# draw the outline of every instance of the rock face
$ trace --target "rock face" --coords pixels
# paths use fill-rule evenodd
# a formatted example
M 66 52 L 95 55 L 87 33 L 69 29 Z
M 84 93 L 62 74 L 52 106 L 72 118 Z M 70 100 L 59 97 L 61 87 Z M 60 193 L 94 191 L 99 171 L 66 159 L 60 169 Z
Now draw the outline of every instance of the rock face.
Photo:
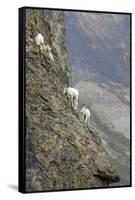
M 70 108 L 66 97 L 64 96 L 63 91 L 64 85 L 70 83 L 71 73 L 71 69 L 69 66 L 68 55 L 64 45 L 64 13 L 61 11 L 48 11 L 33 9 L 27 9 L 26 12 L 26 192 L 37 191 L 60 190 L 67 189 L 88 188 L 109 186 L 110 183 L 119 181 L 119 177 L 108 155 L 104 149 L 97 131 L 95 130 L 91 130 L 80 121 L 78 113 L 71 108 Z M 41 54 L 39 49 L 35 42 L 35 37 L 38 32 L 42 33 L 47 43 L 51 46 L 55 61 L 54 62 L 50 62 L 46 55 Z

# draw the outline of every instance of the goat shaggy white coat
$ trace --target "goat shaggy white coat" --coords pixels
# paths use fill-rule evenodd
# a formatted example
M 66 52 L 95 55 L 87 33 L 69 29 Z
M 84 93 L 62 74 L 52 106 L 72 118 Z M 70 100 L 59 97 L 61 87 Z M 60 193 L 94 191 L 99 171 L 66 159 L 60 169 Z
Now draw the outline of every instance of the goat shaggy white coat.
M 35 41 L 38 46 L 39 46 L 44 43 L 44 38 L 42 34 L 40 33 L 38 33 L 35 38 Z
M 78 103 L 79 93 L 77 89 L 70 87 L 66 88 L 65 86 L 64 90 L 64 94 L 66 94 L 68 98 L 69 102 L 69 103 L 71 106 L 72 107 L 76 110 L 77 110 Z
M 54 60 L 53 54 L 50 52 L 47 53 L 47 54 L 51 62 L 55 61 Z
M 51 48 L 52 49 L 47 43 L 46 45 L 47 51 L 50 52 L 51 52 Z
M 91 113 L 90 115 L 90 110 L 86 108 L 85 104 L 80 111 L 82 114 L 82 118 L 84 122 L 88 125 L 90 125 L 90 119 Z
M 41 44 L 40 47 L 40 49 L 42 53 L 47 53 L 51 52 L 51 48 L 52 49 L 48 44 Z
M 41 44 L 40 46 L 40 50 L 42 54 L 46 54 L 47 50 L 47 46 L 45 44 Z

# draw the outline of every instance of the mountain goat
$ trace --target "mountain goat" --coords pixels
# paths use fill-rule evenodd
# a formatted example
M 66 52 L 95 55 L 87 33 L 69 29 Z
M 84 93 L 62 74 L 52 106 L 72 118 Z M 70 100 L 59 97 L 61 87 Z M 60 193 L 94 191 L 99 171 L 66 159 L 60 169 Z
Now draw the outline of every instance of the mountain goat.
M 51 51 L 52 48 L 46 43 L 47 44 L 41 44 L 40 47 L 40 52 L 50 58 L 49 59 L 52 63 L 54 60 L 54 59 L 53 55 Z
M 52 63 L 54 60 L 53 54 L 50 52 L 47 53 L 47 54 L 49 58 L 49 59 Z
M 38 46 L 39 46 L 44 43 L 44 38 L 42 34 L 41 33 L 37 33 L 36 38 L 35 36 L 35 41 Z
M 67 95 L 69 101 L 69 105 L 72 105 L 70 106 L 74 108 L 74 110 L 77 110 L 78 103 L 79 93 L 77 89 L 70 87 L 67 88 L 65 85 L 64 90 L 64 94 Z
M 40 46 L 40 50 L 43 54 L 47 54 L 45 53 L 51 52 L 52 47 L 51 49 L 50 47 L 47 43 L 45 44 L 41 44 Z
M 87 106 L 83 105 L 82 109 L 80 111 L 82 114 L 82 118 L 85 123 L 87 123 L 88 126 L 90 123 L 90 117 L 91 113 L 90 115 L 90 110 L 85 107 Z
M 42 54 L 46 54 L 47 50 L 47 48 L 45 44 L 41 44 L 40 47 L 40 51 Z
M 47 43 L 46 45 L 47 51 L 50 52 L 51 52 L 51 48 L 52 49 Z

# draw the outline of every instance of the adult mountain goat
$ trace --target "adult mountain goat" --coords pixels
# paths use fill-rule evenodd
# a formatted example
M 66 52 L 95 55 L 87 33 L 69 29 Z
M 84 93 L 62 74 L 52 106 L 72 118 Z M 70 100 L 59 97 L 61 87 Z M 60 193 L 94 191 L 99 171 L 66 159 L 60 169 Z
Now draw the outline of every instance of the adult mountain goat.
M 35 41 L 38 46 L 39 46 L 44 43 L 44 38 L 42 34 L 41 33 L 37 33 L 36 38 L 35 36 Z
M 80 111 L 82 114 L 82 118 L 84 122 L 88 125 L 90 124 L 90 116 L 91 116 L 89 108 L 88 110 L 84 104 L 82 108 Z
M 67 95 L 69 103 L 70 106 L 74 108 L 74 110 L 77 110 L 78 103 L 79 93 L 77 89 L 70 87 L 66 87 L 65 85 L 64 90 L 64 94 Z

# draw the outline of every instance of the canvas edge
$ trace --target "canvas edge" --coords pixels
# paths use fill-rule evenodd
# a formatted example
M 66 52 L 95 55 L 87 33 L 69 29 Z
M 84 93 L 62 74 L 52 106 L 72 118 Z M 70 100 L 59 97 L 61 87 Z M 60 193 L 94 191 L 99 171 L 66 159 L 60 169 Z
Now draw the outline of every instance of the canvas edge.
M 19 163 L 18 168 L 19 166 L 18 173 L 19 173 L 18 180 L 18 191 L 22 193 L 26 193 L 26 173 L 25 160 L 26 156 L 25 151 L 25 10 L 27 9 L 23 8 L 20 8 L 18 9 L 19 13 L 19 27 L 19 68 L 19 72 L 18 76 L 19 80 L 18 79 L 19 85 L 18 91 L 19 109 L 19 138 L 18 136 L 19 142 L 19 157 L 18 159 Z

